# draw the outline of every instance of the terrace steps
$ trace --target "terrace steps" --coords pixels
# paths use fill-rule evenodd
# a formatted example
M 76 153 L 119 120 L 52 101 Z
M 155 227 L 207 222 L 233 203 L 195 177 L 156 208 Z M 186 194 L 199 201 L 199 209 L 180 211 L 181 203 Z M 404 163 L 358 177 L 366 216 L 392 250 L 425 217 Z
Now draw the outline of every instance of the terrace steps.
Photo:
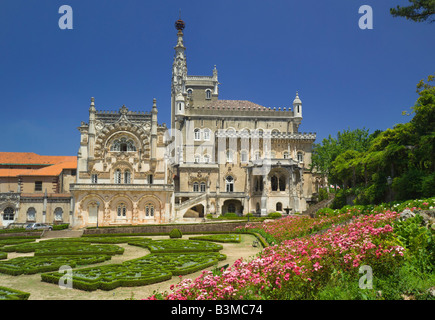
M 328 206 L 331 204 L 335 197 L 335 195 L 334 193 L 330 193 L 328 196 L 328 198 L 317 203 L 312 206 L 311 206 L 305 211 L 301 214 L 312 216 L 310 217 L 314 217 L 315 213 L 319 210 Z

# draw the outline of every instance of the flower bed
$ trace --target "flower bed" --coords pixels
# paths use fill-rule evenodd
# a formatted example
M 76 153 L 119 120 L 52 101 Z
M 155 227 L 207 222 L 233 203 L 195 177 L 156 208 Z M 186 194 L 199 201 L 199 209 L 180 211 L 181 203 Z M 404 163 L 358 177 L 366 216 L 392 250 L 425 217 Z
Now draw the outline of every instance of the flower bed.
M 241 241 L 241 235 L 239 234 L 213 234 L 215 235 L 211 235 L 199 236 L 189 237 L 190 240 L 195 240 L 210 241 L 214 242 L 231 243 L 240 243 Z
M 111 259 L 111 256 L 107 255 L 86 255 L 80 256 L 76 255 L 70 256 L 53 256 L 31 257 L 20 257 L 4 261 L 0 261 L 0 273 L 3 273 L 15 276 L 26 274 L 32 274 L 57 270 L 63 265 L 67 265 L 73 268 L 77 266 L 81 266 L 103 262 Z
M 173 292 L 159 296 L 167 299 L 305 299 L 311 299 L 315 293 L 326 284 L 334 273 L 348 273 L 358 277 L 358 266 L 365 264 L 370 265 L 377 274 L 384 274 L 390 272 L 402 259 L 404 248 L 400 246 L 393 236 L 391 224 L 399 215 L 395 212 L 388 211 L 384 214 L 355 217 L 353 222 L 341 227 L 333 228 L 324 233 L 296 239 L 282 240 L 280 244 L 265 248 L 259 256 L 248 262 L 239 259 L 228 269 L 217 275 L 205 270 L 196 280 L 186 279 L 175 286 Z M 270 229 L 273 233 L 277 229 Z
M 30 294 L 30 293 L 25 292 L 9 288 L 0 286 L 0 300 L 26 300 L 29 298 Z

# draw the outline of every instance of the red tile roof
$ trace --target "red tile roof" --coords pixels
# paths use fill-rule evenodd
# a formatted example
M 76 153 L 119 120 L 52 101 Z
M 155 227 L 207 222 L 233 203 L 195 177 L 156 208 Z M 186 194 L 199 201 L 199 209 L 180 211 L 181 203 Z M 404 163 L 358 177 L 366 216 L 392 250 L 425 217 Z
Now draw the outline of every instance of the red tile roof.
M 0 152 L 0 165 L 8 165 L 6 164 L 13 165 L 11 164 L 28 165 L 35 164 L 46 165 L 69 161 L 77 161 L 77 156 L 45 156 L 30 152 Z
M 37 169 L 18 169 L 0 168 L 0 177 L 36 176 L 57 176 L 61 173 L 63 169 L 77 169 L 77 157 L 73 156 L 41 156 L 34 153 L 22 153 L 4 152 L 0 152 L 0 165 L 33 165 L 38 164 L 44 166 Z

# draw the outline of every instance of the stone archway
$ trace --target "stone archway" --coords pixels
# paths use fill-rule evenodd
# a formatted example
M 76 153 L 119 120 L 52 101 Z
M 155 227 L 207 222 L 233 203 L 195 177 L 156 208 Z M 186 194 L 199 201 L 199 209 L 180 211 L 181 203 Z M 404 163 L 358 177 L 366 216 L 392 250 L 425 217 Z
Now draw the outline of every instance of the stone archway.
M 204 216 L 205 209 L 203 204 L 198 204 L 194 206 L 187 210 L 183 216 L 183 218 L 203 218 Z
M 225 200 L 222 206 L 222 214 L 230 213 L 234 213 L 240 215 L 243 213 L 243 206 L 241 201 L 236 199 L 227 199 L 229 200 Z

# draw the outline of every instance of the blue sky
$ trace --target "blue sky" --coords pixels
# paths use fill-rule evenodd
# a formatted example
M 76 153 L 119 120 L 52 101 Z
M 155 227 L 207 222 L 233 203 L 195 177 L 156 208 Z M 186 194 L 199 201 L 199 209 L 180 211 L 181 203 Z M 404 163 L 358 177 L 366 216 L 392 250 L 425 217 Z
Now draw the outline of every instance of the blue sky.
M 186 25 L 184 35 L 189 75 L 211 75 L 213 66 L 217 65 L 220 84 L 220 99 L 248 100 L 269 107 L 290 107 L 297 90 L 303 103 L 303 120 L 300 130 L 304 132 L 317 132 L 317 142 L 346 128 L 386 129 L 411 118 L 400 115 L 403 110 L 409 110 L 418 97 L 415 91 L 417 82 L 435 72 L 435 24 L 411 22 L 403 18 L 392 18 L 388 8 L 409 3 L 404 0 L 387 1 L 349 0 L 277 1 L 241 0 L 223 1 L 63 0 L 24 1 L 20 0 L 0 0 L 0 102 L 2 123 L 0 151 L 19 152 L 33 152 L 45 155 L 76 155 L 79 147 L 79 133 L 77 129 L 81 121 L 88 121 L 89 98 L 94 97 L 97 110 L 117 110 L 124 104 L 131 110 L 150 111 L 155 97 L 159 109 L 158 122 L 170 124 L 170 91 L 171 69 L 176 39 L 174 21 L 178 19 L 180 8 Z M 58 27 L 59 7 L 66 4 L 73 8 L 73 30 L 62 30 Z M 357 11 L 361 5 L 370 5 L 373 10 L 373 30 L 361 30 L 357 24 L 361 16 Z

